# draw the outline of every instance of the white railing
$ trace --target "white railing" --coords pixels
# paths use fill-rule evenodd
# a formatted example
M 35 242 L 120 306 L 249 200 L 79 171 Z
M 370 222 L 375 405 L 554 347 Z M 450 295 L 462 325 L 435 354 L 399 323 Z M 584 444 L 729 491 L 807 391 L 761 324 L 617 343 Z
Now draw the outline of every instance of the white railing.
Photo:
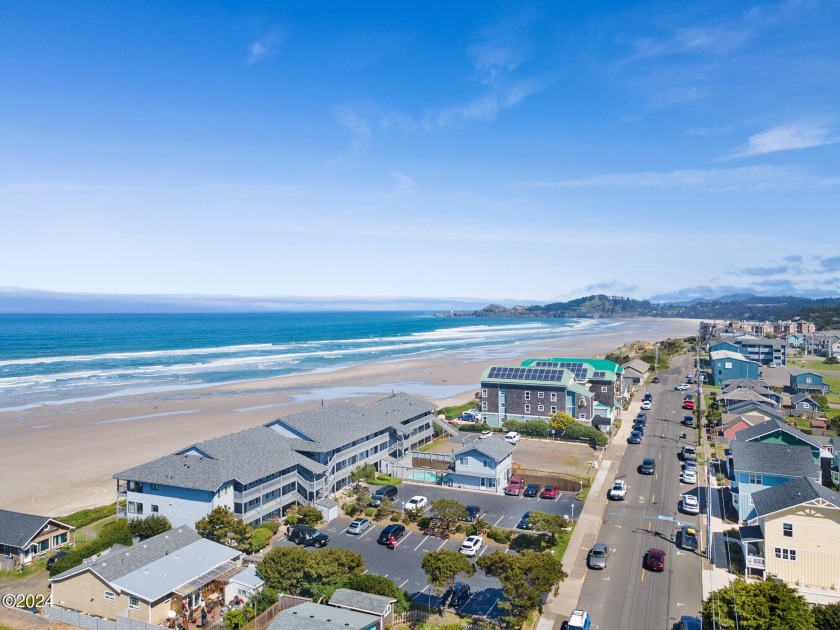
M 748 567 L 764 569 L 765 567 L 765 557 L 759 556 L 747 555 L 745 559 L 747 568 Z

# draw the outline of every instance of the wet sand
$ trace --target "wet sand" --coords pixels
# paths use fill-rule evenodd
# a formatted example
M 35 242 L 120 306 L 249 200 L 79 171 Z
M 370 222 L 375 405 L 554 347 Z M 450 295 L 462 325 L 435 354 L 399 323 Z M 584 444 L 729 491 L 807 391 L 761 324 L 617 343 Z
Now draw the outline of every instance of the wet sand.
M 578 335 L 553 342 L 511 344 L 505 350 L 510 359 L 490 361 L 473 352 L 454 352 L 433 358 L 361 364 L 340 370 L 161 393 L 152 393 L 34 408 L 24 411 L 0 413 L 0 480 L 0 508 L 57 517 L 84 508 L 106 504 L 116 499 L 115 473 L 210 438 L 252 427 L 290 413 L 337 400 L 351 399 L 359 405 L 400 390 L 432 401 L 439 406 L 468 402 L 476 393 L 482 372 L 492 364 L 515 365 L 527 358 L 561 356 L 592 357 L 610 352 L 633 340 L 654 341 L 696 334 L 698 320 L 669 319 L 633 319 L 612 331 Z

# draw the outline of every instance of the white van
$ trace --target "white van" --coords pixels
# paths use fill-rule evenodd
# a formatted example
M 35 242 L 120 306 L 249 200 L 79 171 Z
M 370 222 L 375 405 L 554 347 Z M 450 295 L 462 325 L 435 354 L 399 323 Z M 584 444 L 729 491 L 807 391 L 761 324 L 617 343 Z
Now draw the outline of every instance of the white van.
M 519 441 L 521 437 L 518 432 L 508 432 L 504 437 L 505 441 L 511 444 L 515 444 Z

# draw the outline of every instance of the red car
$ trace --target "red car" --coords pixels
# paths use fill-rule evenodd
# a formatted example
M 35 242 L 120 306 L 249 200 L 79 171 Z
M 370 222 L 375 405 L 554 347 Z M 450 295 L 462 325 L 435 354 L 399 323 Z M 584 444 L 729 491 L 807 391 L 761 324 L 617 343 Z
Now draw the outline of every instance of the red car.
M 508 486 L 504 488 L 504 495 L 519 496 L 521 493 L 525 484 L 524 479 L 520 478 L 511 478 L 508 482 Z
M 683 404 L 683 409 L 689 410 L 693 410 L 695 408 L 695 404 L 693 400 L 685 400 Z
M 649 549 L 645 557 L 645 565 L 648 570 L 655 571 L 664 571 L 665 567 L 665 552 L 661 550 L 651 548 L 653 549 Z
M 540 495 L 540 498 L 545 499 L 553 499 L 557 498 L 559 491 L 558 487 L 552 486 L 546 486 Z

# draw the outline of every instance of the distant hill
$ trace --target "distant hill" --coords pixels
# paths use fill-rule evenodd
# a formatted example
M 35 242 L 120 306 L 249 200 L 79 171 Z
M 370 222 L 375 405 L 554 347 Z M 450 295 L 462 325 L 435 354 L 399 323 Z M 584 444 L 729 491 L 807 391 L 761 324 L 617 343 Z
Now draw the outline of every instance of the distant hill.
M 795 316 L 814 322 L 818 330 L 840 330 L 840 305 L 826 306 L 822 306 L 813 305 L 813 306 L 804 308 L 796 313 Z
M 758 296 L 746 294 L 735 294 L 711 300 L 692 300 L 687 302 L 659 303 L 624 297 L 599 294 L 582 297 L 570 301 L 538 305 L 506 307 L 493 304 L 477 311 L 452 313 L 447 315 L 461 317 L 586 318 L 665 317 L 716 320 L 754 320 L 763 321 L 786 320 L 798 316 L 809 319 L 818 317 L 834 326 L 840 325 L 840 297 L 815 299 L 790 296 Z

